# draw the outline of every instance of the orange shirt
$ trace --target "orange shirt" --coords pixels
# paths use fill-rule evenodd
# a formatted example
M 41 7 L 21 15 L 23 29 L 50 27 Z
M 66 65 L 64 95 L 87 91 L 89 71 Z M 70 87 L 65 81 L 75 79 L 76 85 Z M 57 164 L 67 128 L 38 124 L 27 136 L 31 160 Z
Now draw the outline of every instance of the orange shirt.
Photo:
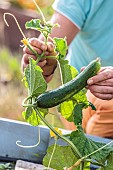
M 92 135 L 101 136 L 99 137 L 113 138 L 113 99 L 111 100 L 102 100 L 98 98 L 97 98 L 88 91 L 87 94 L 88 100 L 94 104 L 96 108 L 96 111 L 92 110 L 89 106 L 88 108 L 83 110 L 83 120 L 82 125 L 85 130 L 86 133 Z

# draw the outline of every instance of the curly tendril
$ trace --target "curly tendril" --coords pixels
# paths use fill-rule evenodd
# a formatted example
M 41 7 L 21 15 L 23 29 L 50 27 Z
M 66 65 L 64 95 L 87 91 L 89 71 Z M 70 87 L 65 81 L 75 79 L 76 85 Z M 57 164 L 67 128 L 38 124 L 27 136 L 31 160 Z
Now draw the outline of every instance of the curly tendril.
M 26 38 L 26 37 L 21 28 L 16 18 L 13 14 L 9 13 L 4 13 L 4 20 L 7 26 L 9 27 L 9 25 L 6 19 L 6 15 L 9 15 L 13 17 L 22 35 L 25 40 Z
M 20 140 L 16 141 L 16 145 L 20 146 L 18 147 L 26 148 L 30 148 L 37 147 L 40 143 L 40 127 L 38 127 L 38 140 L 37 144 L 29 146 L 27 146 L 19 144 L 20 143 L 22 142 Z

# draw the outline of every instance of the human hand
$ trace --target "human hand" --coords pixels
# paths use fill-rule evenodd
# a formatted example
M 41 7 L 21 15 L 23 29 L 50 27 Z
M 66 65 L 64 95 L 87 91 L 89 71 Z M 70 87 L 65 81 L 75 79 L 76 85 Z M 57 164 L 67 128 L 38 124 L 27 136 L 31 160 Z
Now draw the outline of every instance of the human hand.
M 56 53 L 54 51 L 54 47 L 52 43 L 50 41 L 46 46 L 43 41 L 39 40 L 36 38 L 31 38 L 29 41 L 31 45 L 34 49 L 34 51 L 35 49 L 40 56 L 43 52 L 44 51 L 45 51 L 45 55 L 47 56 L 56 55 Z M 54 71 L 57 65 L 57 63 L 56 59 L 41 59 L 38 63 L 38 65 L 42 68 L 43 72 L 44 73 L 42 73 L 46 81 L 47 82 L 48 82 L 52 79 Z M 24 70 L 25 66 L 26 68 L 29 63 L 29 59 L 30 57 L 34 59 L 35 60 L 37 59 L 35 55 L 26 47 L 24 47 L 23 51 L 23 55 L 21 64 L 22 70 Z
M 105 100 L 109 100 L 113 98 L 113 67 L 103 67 L 97 75 L 90 78 L 90 80 L 89 78 L 87 82 L 88 86 L 87 87 L 93 95 L 101 99 Z

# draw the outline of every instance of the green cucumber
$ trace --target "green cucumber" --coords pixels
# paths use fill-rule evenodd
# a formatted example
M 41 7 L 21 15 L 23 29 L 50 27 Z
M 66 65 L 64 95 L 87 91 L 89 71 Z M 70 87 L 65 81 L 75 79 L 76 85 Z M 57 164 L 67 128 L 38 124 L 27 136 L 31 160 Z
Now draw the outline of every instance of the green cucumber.
M 36 107 L 43 108 L 50 108 L 56 106 L 72 97 L 74 95 L 84 88 L 87 84 L 87 80 L 91 77 L 97 74 L 100 69 L 101 65 L 99 59 L 96 59 L 89 63 L 89 65 L 79 74 L 73 79 L 65 84 L 64 84 L 58 88 L 53 90 L 48 91 L 44 93 L 39 96 L 38 97 L 36 101 L 36 103 L 34 103 Z

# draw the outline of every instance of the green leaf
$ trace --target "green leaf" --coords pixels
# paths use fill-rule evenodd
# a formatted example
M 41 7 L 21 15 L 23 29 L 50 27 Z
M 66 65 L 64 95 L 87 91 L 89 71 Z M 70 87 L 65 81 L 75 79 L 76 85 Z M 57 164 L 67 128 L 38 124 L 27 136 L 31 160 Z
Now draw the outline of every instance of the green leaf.
M 29 118 L 32 114 L 33 109 L 31 108 L 33 107 L 29 107 L 25 109 L 26 110 L 22 112 L 22 114 L 24 118 L 26 121 L 30 119 Z
M 76 125 L 82 124 L 82 110 L 85 105 L 84 103 L 80 103 L 78 104 L 74 107 L 73 113 L 74 119 L 75 126 Z
M 113 170 L 113 152 L 111 152 L 107 158 L 107 160 L 105 160 L 105 164 L 106 166 L 104 168 L 102 167 L 97 170 Z
M 71 114 L 73 114 L 74 104 L 72 100 L 67 100 L 69 101 L 65 101 L 59 105 L 59 111 L 64 118 L 69 121 L 72 122 L 74 121 L 73 115 Z
M 24 78 L 26 80 L 26 84 L 28 84 L 27 87 L 28 85 L 29 93 L 30 97 L 31 96 L 33 92 L 35 80 L 35 61 L 34 60 L 30 58 L 29 63 L 29 64 L 25 70 L 25 75 L 26 79 Z
M 84 162 L 84 166 L 83 170 L 91 170 L 90 166 L 90 162 Z
M 71 122 L 72 122 L 76 119 L 74 118 L 75 115 L 80 114 L 80 115 L 77 116 L 80 118 L 81 117 L 81 112 L 82 110 L 80 111 L 76 109 L 77 105 L 81 105 L 79 104 L 83 103 L 83 107 L 81 109 L 88 107 L 89 103 L 86 96 L 86 90 L 84 89 L 82 90 L 76 94 L 71 98 L 68 100 L 64 102 L 59 105 L 59 112 L 61 112 L 61 115 L 66 119 Z M 76 122 L 77 120 L 77 118 L 76 120 L 75 123 L 78 123 Z M 78 120 L 78 122 L 79 121 L 81 120 Z M 80 110 L 80 107 L 79 108 Z
M 59 60 L 61 71 L 63 84 L 67 83 L 68 82 L 78 75 L 78 72 L 76 68 L 70 65 L 69 64 L 68 60 L 61 59 Z
M 73 143 L 78 149 L 82 156 L 85 156 L 92 153 L 93 152 L 105 145 L 104 143 L 94 142 L 96 141 L 91 140 L 91 139 L 86 137 L 81 127 L 78 127 L 78 130 L 72 132 L 70 136 L 70 139 Z M 113 149 L 112 147 L 108 146 L 106 146 L 106 147 L 101 150 L 100 150 L 97 152 L 86 158 L 97 160 L 95 161 L 102 162 L 102 160 L 105 160 L 109 154 Z
M 44 92 L 46 91 L 47 85 L 47 84 L 43 77 L 42 73 L 42 69 L 38 66 L 37 66 L 35 61 L 31 58 L 30 59 L 29 64 L 25 70 L 24 81 L 25 85 L 28 89 L 29 96 L 33 96 L 37 97 L 38 96 Z
M 41 30 L 43 29 L 43 27 L 41 23 L 41 20 L 39 19 L 33 19 L 31 20 L 26 22 L 25 26 L 27 30 L 28 29 Z
M 52 28 L 57 26 L 57 24 L 53 24 L 49 22 L 44 23 L 42 24 L 40 19 L 33 19 L 29 21 L 27 21 L 25 25 L 26 29 L 32 29 L 40 31 L 43 35 L 47 38 L 52 31 Z
M 93 109 L 91 110 L 95 110 L 96 112 L 96 107 L 90 102 L 89 101 L 89 106 Z
M 86 92 L 87 94 L 87 90 L 85 88 L 83 89 L 76 94 L 72 97 L 72 100 L 78 103 L 84 103 L 86 105 L 83 107 L 88 107 L 89 105 L 89 103 L 87 99 Z
M 35 80 L 34 87 L 32 95 L 36 97 L 41 94 L 45 92 L 47 88 L 47 84 L 44 78 L 43 79 L 42 70 L 39 66 L 35 66 Z
M 41 122 L 41 120 L 35 111 L 32 107 L 29 107 L 25 109 L 26 110 L 22 112 L 22 115 L 27 122 L 34 126 L 36 126 L 40 124 Z M 43 109 L 39 108 L 40 112 L 43 116 L 44 117 L 48 114 L 48 110 L 47 109 Z
M 64 39 L 62 38 L 54 38 L 56 49 L 55 49 L 59 54 L 59 58 L 62 59 L 60 58 L 65 58 L 66 56 L 67 50 L 68 48 L 67 43 L 65 37 Z
M 5 170 L 12 167 L 9 166 L 12 164 L 9 163 L 5 163 L 7 164 L 0 164 L 0 170 Z
M 89 103 L 86 96 L 86 90 L 84 89 L 82 90 L 73 96 L 73 97 L 59 105 L 59 111 L 60 111 L 62 116 L 69 121 L 72 122 L 74 121 L 74 116 L 73 112 L 74 114 L 76 110 L 78 115 L 78 111 L 76 109 L 74 112 L 74 108 L 80 103 L 84 103 L 84 106 L 85 108 L 88 107 Z M 67 60 L 61 59 L 59 61 L 62 74 L 63 85 L 64 84 L 68 82 L 74 78 L 78 75 L 78 71 L 73 66 L 69 65 Z M 80 115 L 77 116 L 81 116 L 81 112 L 80 110 Z M 75 122 L 77 123 L 76 120 Z
M 41 116 L 42 114 L 44 118 L 48 113 L 48 109 L 38 108 L 38 109 L 41 114 Z M 42 120 L 41 119 L 41 121 L 42 121 Z
M 62 146 L 56 145 L 56 148 L 54 153 L 52 159 L 50 166 L 50 167 L 55 169 L 58 170 L 64 170 L 64 167 L 67 167 L 68 168 L 72 166 L 77 160 L 77 159 L 74 154 L 70 146 Z M 44 157 L 43 161 L 43 165 L 47 167 L 49 163 L 51 155 L 53 151 L 54 145 L 52 145 L 48 147 L 46 156 Z M 77 167 L 72 170 L 79 170 L 79 167 Z
M 22 115 L 27 122 L 32 125 L 35 126 L 39 125 L 40 121 L 40 119 L 33 108 L 32 107 L 28 107 L 27 109 L 26 107 L 26 110 L 22 112 Z

